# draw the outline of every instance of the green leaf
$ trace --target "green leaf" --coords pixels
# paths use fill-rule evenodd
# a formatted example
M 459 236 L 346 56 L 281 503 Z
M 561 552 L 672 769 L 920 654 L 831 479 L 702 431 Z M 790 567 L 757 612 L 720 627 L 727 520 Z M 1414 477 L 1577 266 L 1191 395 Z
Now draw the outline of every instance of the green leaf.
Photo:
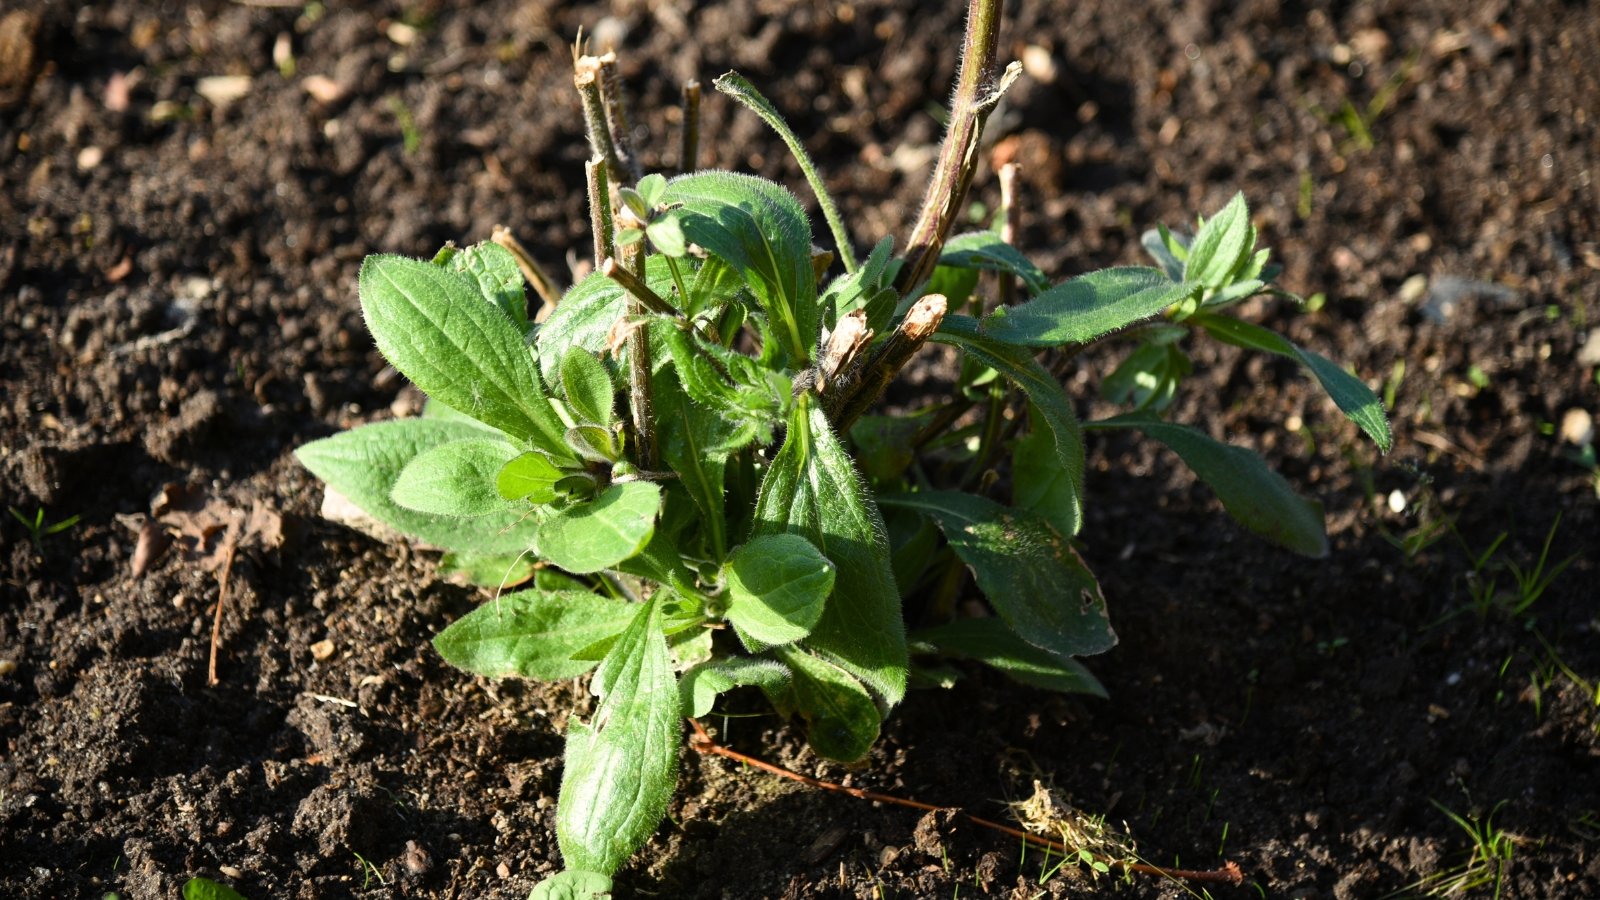
M 1026 642 L 1061 656 L 1087 655 L 1105 651 L 1116 643 L 1099 585 L 1070 544 L 1042 518 L 1029 513 L 1004 507 L 983 497 L 951 491 L 931 491 L 879 497 L 883 506 L 917 510 L 930 516 L 939 524 L 952 549 L 972 570 L 978 585 L 1003 620 Z
M 360 269 L 359 291 L 364 314 L 380 353 L 428 395 L 517 439 L 529 441 L 563 459 L 572 458 L 562 439 L 566 427 L 546 398 L 535 363 L 518 327 L 498 310 L 482 302 L 476 283 L 465 276 L 422 261 L 387 255 L 368 256 Z
M 778 111 L 750 82 L 735 72 L 728 72 L 712 82 L 718 90 L 732 97 L 757 114 L 785 143 L 795 158 L 814 193 L 835 240 L 842 264 L 848 273 L 857 271 L 857 263 L 847 229 L 825 184 L 803 144 Z
M 500 589 L 518 586 L 534 578 L 536 570 L 535 559 L 529 554 L 487 556 L 475 554 L 445 553 L 439 561 L 438 574 L 450 581 Z
M 1050 454 L 1059 470 L 1066 473 L 1072 487 L 1069 498 L 1059 491 L 1049 491 L 1050 504 L 1039 507 L 1050 514 L 1050 522 L 1062 535 L 1070 537 L 1076 534 L 1081 524 L 1081 502 L 1084 465 L 1084 450 L 1081 429 L 1076 416 L 1060 385 L 1034 358 L 1029 350 L 999 341 L 981 332 L 976 321 L 968 317 L 947 315 L 931 340 L 959 347 L 969 357 L 1005 375 L 1027 396 L 1038 416 L 1034 420 L 1034 429 L 1050 432 Z
M 676 216 L 672 214 L 667 214 L 650 223 L 644 231 L 654 247 L 661 253 L 669 257 L 678 258 L 684 257 L 688 252 L 688 241 Z
M 686 394 L 688 399 L 704 406 L 708 415 L 702 413 L 692 438 L 708 455 L 726 456 L 753 443 L 771 442 L 773 427 L 779 422 L 789 387 L 786 379 L 770 372 L 748 357 L 690 335 L 668 323 L 663 323 L 652 332 L 668 350 L 677 378 L 662 389 Z M 663 411 L 657 414 L 664 426 L 671 421 L 671 413 Z M 680 415 L 694 411 L 694 404 L 689 404 L 680 411 Z
M 622 631 L 639 611 L 636 604 L 588 592 L 528 590 L 507 594 L 481 605 L 435 636 L 433 646 L 446 661 L 468 672 L 492 678 L 515 676 L 550 681 L 576 677 L 591 669 L 595 662 L 573 659 L 573 653 Z
M 759 686 L 768 692 L 781 694 L 787 690 L 791 681 L 790 669 L 773 660 L 744 657 L 722 657 L 694 666 L 684 673 L 678 686 L 684 715 L 696 718 L 705 716 L 711 711 L 718 696 L 740 686 Z
M 709 409 L 690 402 L 670 369 L 657 371 L 651 379 L 663 461 L 676 473 L 683 488 L 698 509 L 713 553 L 718 560 L 726 552 L 727 538 L 725 499 L 726 442 L 728 433 L 735 427 Z
M 892 288 L 892 276 L 890 269 L 893 240 L 892 236 L 886 236 L 877 243 L 863 266 L 831 281 L 820 302 L 824 310 L 831 304 L 834 311 L 834 322 L 859 308 L 865 310 L 867 317 L 867 326 L 876 333 L 882 333 L 893 317 L 897 294 Z
M 538 364 L 545 384 L 560 384 L 560 365 L 571 348 L 581 348 L 600 357 L 607 351 L 607 339 L 616 324 L 627 312 L 626 293 L 619 283 L 595 271 L 567 291 L 560 302 L 537 331 Z M 657 293 L 667 297 L 673 293 L 673 280 L 667 257 L 652 254 L 646 261 L 646 282 Z
M 611 485 L 590 502 L 572 506 L 541 522 L 535 543 L 538 556 L 558 567 L 576 574 L 586 574 L 610 568 L 638 553 L 650 539 L 661 504 L 661 489 L 650 482 L 635 481 Z
M 580 457 L 591 462 L 612 463 L 620 461 L 624 455 L 620 440 L 614 431 L 594 424 L 581 424 L 568 430 L 566 437 L 569 444 Z
M 530 894 L 528 900 L 609 900 L 613 884 L 611 877 L 599 873 L 572 869 L 566 869 L 539 882 Z
M 652 173 L 641 178 L 636 186 L 637 193 L 643 202 L 647 211 L 652 210 L 661 205 L 667 183 L 665 176 L 656 173 Z
M 784 187 L 752 176 L 723 172 L 705 172 L 681 176 L 670 181 L 663 202 L 681 206 L 676 215 L 686 237 L 739 271 L 779 337 L 780 343 L 797 369 L 809 362 L 818 338 L 819 322 L 815 277 L 811 262 L 811 232 L 802 206 Z
M 473 280 L 483 298 L 506 314 L 522 333 L 529 327 L 526 296 L 523 286 L 523 276 L 514 255 L 504 247 L 492 242 L 482 242 L 455 254 L 448 261 L 448 268 Z
M 1141 245 L 1173 282 L 1183 282 L 1184 260 L 1177 254 L 1182 251 L 1186 256 L 1186 248 L 1178 242 L 1164 226 L 1145 231 L 1141 237 Z
M 390 495 L 396 504 L 414 511 L 436 515 L 469 518 L 514 511 L 496 489 L 497 474 L 517 453 L 515 446 L 503 440 L 473 437 L 444 444 L 421 453 L 402 469 Z
M 570 347 L 561 360 L 561 381 L 568 402 L 580 422 L 609 427 L 615 420 L 615 391 L 611 377 L 604 363 L 594 355 L 579 347 Z
M 1003 272 L 1021 279 L 1029 295 L 1037 294 L 1049 288 L 1048 276 L 1014 247 L 1004 242 L 995 232 L 986 230 L 958 235 L 947 241 L 941 253 L 939 264 L 945 266 Z
M 772 461 L 760 487 L 754 515 L 753 536 L 796 533 L 816 546 L 836 567 L 835 591 L 805 645 L 860 679 L 892 705 L 903 698 L 908 657 L 897 589 L 889 560 L 889 548 L 881 516 L 821 409 L 803 395 L 791 417 L 785 442 Z
M 1202 311 L 1191 319 L 1214 337 L 1226 343 L 1296 359 L 1314 375 L 1339 408 L 1369 436 L 1384 453 L 1391 449 L 1392 437 L 1382 403 L 1378 397 L 1365 383 L 1330 360 L 1314 352 L 1302 349 L 1285 338 L 1265 328 L 1235 318 Z
M 1246 449 L 1223 444 L 1192 427 L 1167 422 L 1145 414 L 1130 414 L 1088 424 L 1090 429 L 1136 428 L 1174 450 L 1200 479 L 1212 487 L 1230 515 L 1253 532 L 1300 554 L 1320 558 L 1328 553 L 1322 504 L 1301 498 L 1280 475 L 1270 469 L 1258 455 Z
M 676 783 L 680 704 L 662 626 L 659 600 L 646 602 L 607 655 L 591 683 L 591 690 L 601 698 L 590 725 L 571 720 L 566 744 L 565 767 L 558 800 L 557 838 L 566 867 L 611 875 L 650 837 L 664 814 Z
M 784 714 L 798 714 L 808 723 L 807 736 L 812 749 L 821 757 L 847 763 L 854 762 L 865 757 L 878 737 L 882 716 L 872 697 L 859 681 L 843 668 L 793 645 L 776 648 L 774 652 L 794 676 L 787 692 L 775 694 L 769 689 L 769 695 Z
M 742 638 L 752 638 L 761 645 L 768 646 L 791 643 L 807 636 L 821 618 L 826 600 L 834 588 L 835 572 L 833 565 L 803 536 L 785 533 L 757 537 L 732 551 L 723 567 L 728 593 L 727 619 L 737 628 Z
M 856 459 L 864 475 L 878 483 L 890 483 L 900 478 L 915 458 L 914 441 L 929 424 L 929 413 L 920 412 L 909 415 L 862 415 L 851 428 L 850 435 L 857 449 Z
M 1065 533 L 1063 529 L 1076 526 L 1081 507 L 1080 488 L 1067 469 L 1060 464 L 1056 451 L 1056 438 L 1038 407 L 1029 403 L 1029 420 L 1032 426 L 1013 445 L 1012 505 L 1021 510 L 1036 513 Z
M 203 877 L 193 877 L 184 884 L 183 891 L 183 900 L 245 900 L 244 896 L 230 887 Z
M 1086 344 L 1102 336 L 1158 314 L 1198 290 L 1197 283 L 1173 283 L 1160 270 L 1142 267 L 1121 267 L 1095 271 L 1054 286 L 1024 304 L 998 309 L 983 321 L 983 332 L 996 340 L 1027 347 L 1051 347 L 1069 344 Z
M 536 504 L 545 504 L 554 501 L 558 495 L 555 485 L 570 474 L 550 461 L 546 455 L 537 451 L 530 451 L 519 455 L 505 463 L 494 476 L 494 485 L 499 496 L 508 500 L 524 500 Z
M 1024 641 L 999 618 L 968 618 L 916 632 L 911 637 L 913 644 L 920 642 L 933 645 L 940 653 L 982 662 L 1023 684 L 1064 693 L 1086 693 L 1105 698 L 1107 694 L 1103 686 L 1082 664 L 1069 657 L 1058 656 Z
M 1236 193 L 1224 209 L 1206 221 L 1189 245 L 1183 280 L 1214 289 L 1225 287 L 1231 274 L 1254 252 L 1254 236 L 1245 199 L 1242 193 Z
M 328 486 L 382 525 L 444 549 L 490 555 L 515 555 L 530 546 L 536 523 L 515 509 L 468 520 L 421 513 L 398 506 L 390 495 L 404 467 L 422 453 L 450 442 L 485 437 L 483 426 L 441 419 L 408 419 L 366 425 L 307 444 L 295 451 L 300 462 Z
M 1099 391 L 1103 398 L 1114 403 L 1131 403 L 1136 409 L 1160 412 L 1172 404 L 1182 379 L 1192 373 L 1192 365 L 1188 357 L 1178 345 L 1178 340 L 1190 333 L 1186 326 L 1165 325 L 1150 328 L 1144 341 L 1132 351 L 1114 371 L 1102 380 Z

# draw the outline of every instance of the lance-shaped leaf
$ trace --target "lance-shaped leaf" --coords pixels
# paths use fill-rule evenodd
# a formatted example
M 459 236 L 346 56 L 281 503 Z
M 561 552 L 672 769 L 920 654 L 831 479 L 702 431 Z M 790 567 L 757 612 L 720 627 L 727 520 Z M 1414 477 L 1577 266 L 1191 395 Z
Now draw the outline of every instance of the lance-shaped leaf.
M 1028 347 L 1047 347 L 1087 343 L 1101 336 L 1156 315 L 1198 290 L 1198 284 L 1191 282 L 1173 283 L 1161 270 L 1145 267 L 1121 267 L 1095 271 L 1056 285 L 1021 305 L 998 309 L 983 321 L 983 332 L 996 340 Z
M 484 302 L 476 283 L 465 276 L 423 261 L 388 255 L 368 256 L 360 269 L 359 292 L 366 323 L 384 357 L 426 394 L 517 439 L 529 441 L 562 459 L 572 458 L 563 441 L 565 427 L 546 397 L 534 359 L 518 327 L 500 310 Z
M 811 264 L 811 232 L 803 208 L 788 190 L 772 182 L 751 176 L 724 172 L 704 172 L 678 177 L 669 183 L 662 202 L 679 208 L 674 212 L 687 238 L 740 271 L 783 346 L 797 367 L 808 362 L 817 342 L 819 321 L 814 271 Z
M 601 699 L 589 725 L 571 719 L 566 746 L 564 771 L 558 800 L 557 838 L 566 867 L 611 875 L 650 837 L 664 814 L 676 782 L 680 703 L 662 625 L 659 600 L 645 602 L 600 665 L 590 688 Z
M 1060 386 L 1036 360 L 1028 349 L 999 341 L 982 333 L 976 321 L 968 317 L 947 315 L 932 340 L 959 347 L 971 358 L 1005 375 L 1028 397 L 1036 414 L 1034 429 L 1049 434 L 1048 456 L 1070 481 L 1070 492 L 1053 489 L 1041 492 L 1021 482 L 1015 488 L 1018 508 L 1040 512 L 1063 536 L 1072 537 L 1081 525 L 1081 503 L 1084 462 L 1084 450 L 1081 428 L 1071 405 Z
M 1017 249 L 1004 241 L 995 232 L 986 230 L 958 235 L 947 241 L 943 248 L 939 261 L 940 266 L 998 271 L 1020 278 L 1029 294 L 1039 294 L 1049 287 L 1049 280 L 1042 271 Z
M 556 485 L 571 473 L 553 464 L 544 454 L 534 451 L 529 451 L 507 461 L 496 473 L 494 482 L 497 493 L 507 500 L 524 500 L 537 504 L 551 503 L 557 496 Z
M 491 438 L 470 438 L 441 445 L 419 454 L 400 472 L 390 496 L 396 504 L 415 511 L 443 516 L 476 517 L 516 510 L 496 489 L 496 478 L 501 469 L 518 452 L 515 446 L 503 440 Z
M 858 268 L 830 282 L 821 300 L 823 309 L 833 306 L 835 321 L 858 309 L 864 310 L 867 317 L 867 327 L 877 333 L 882 333 L 892 318 L 897 296 L 892 287 L 893 275 L 890 269 L 893 240 L 892 236 L 885 236 L 875 246 L 865 263 Z
M 804 645 L 845 669 L 892 705 L 903 697 L 908 659 L 898 594 L 890 562 L 890 552 L 881 516 L 821 409 L 803 396 L 791 417 L 785 443 L 771 463 L 759 489 L 754 518 L 754 536 L 795 533 L 812 542 L 836 567 L 835 591 L 826 604 L 821 618 Z
M 1086 693 L 1105 698 L 1107 694 L 1103 686 L 1082 664 L 1071 658 L 1057 655 L 1024 641 L 999 618 L 969 618 L 922 630 L 911 635 L 913 649 L 920 644 L 930 645 L 942 654 L 982 662 L 1023 684 L 1066 693 Z
M 1227 343 L 1295 359 L 1311 372 L 1343 413 L 1369 436 L 1384 453 L 1392 447 L 1392 437 L 1381 401 L 1367 385 L 1332 361 L 1314 352 L 1303 349 L 1280 335 L 1265 328 L 1232 317 L 1202 311 L 1189 320 L 1200 325 L 1211 335 Z
M 609 428 L 615 418 L 615 392 L 611 378 L 604 364 L 594 355 L 579 347 L 570 347 L 563 357 L 561 365 L 561 382 L 572 412 L 583 422 Z
M 728 594 L 727 618 L 738 630 L 742 638 L 753 638 L 759 645 L 770 646 L 791 643 L 805 637 L 821 618 L 827 598 L 834 588 L 835 568 L 809 541 L 797 534 L 785 533 L 757 537 L 735 549 L 722 568 Z
M 878 736 L 882 719 L 880 711 L 872 696 L 860 682 L 842 667 L 808 652 L 799 645 L 787 645 L 773 651 L 794 676 L 786 691 L 777 692 L 767 687 L 768 696 L 781 711 L 788 715 L 797 714 L 807 722 L 807 737 L 813 750 L 825 758 L 848 763 L 865 758 Z
M 576 652 L 621 632 L 639 611 L 636 604 L 588 592 L 569 590 L 549 591 L 529 590 L 506 594 L 484 604 L 450 625 L 433 639 L 434 647 L 446 661 L 463 670 L 492 678 L 515 676 L 551 681 L 579 676 L 594 666 L 594 661 L 572 658 Z
M 576 574 L 586 574 L 611 568 L 640 552 L 650 540 L 661 505 L 661 489 L 650 482 L 635 481 L 611 485 L 591 501 L 570 506 L 540 523 L 535 545 L 538 556 L 558 567 Z
M 1233 273 L 1253 253 L 1255 234 L 1250 222 L 1246 202 L 1242 193 L 1237 193 L 1224 208 L 1205 222 L 1189 245 L 1184 270 L 1184 281 L 1197 283 L 1215 289 L 1224 287 Z
M 1214 489 L 1229 514 L 1251 531 L 1296 552 L 1313 557 L 1326 556 L 1328 549 L 1322 504 L 1300 497 L 1281 476 L 1269 468 L 1255 452 L 1221 443 L 1195 428 L 1164 421 L 1147 414 L 1130 414 L 1088 424 L 1091 429 L 1135 428 L 1168 446 L 1206 483 Z
M 1029 403 L 1029 430 L 1017 439 L 1012 449 L 1012 505 L 1019 509 L 1035 513 L 1053 524 L 1059 531 L 1077 525 L 1081 509 L 1081 487 L 1068 468 L 1062 465 L 1056 451 L 1056 435 L 1037 406 Z
M 568 290 L 547 320 L 538 328 L 536 342 L 539 351 L 538 364 L 545 382 L 553 385 L 561 382 L 560 365 L 571 348 L 580 348 L 598 356 L 607 352 L 607 338 L 627 310 L 627 295 L 622 285 L 598 272 L 594 272 Z M 646 283 L 659 294 L 669 297 L 673 292 L 673 280 L 666 256 L 652 255 L 646 261 Z
M 506 248 L 492 242 L 482 242 L 450 256 L 448 268 L 472 279 L 476 284 L 482 297 L 503 312 L 523 332 L 529 325 L 523 276 L 512 253 Z
M 1025 641 L 1060 656 L 1088 655 L 1105 651 L 1116 643 L 1099 585 L 1068 542 L 1042 518 L 1026 512 L 1002 506 L 983 497 L 951 491 L 931 491 L 879 497 L 884 506 L 916 510 L 930 516 L 941 528 L 951 547 L 974 574 L 978 585 L 1005 623 Z
M 711 550 L 718 558 L 727 551 L 727 531 L 724 489 L 727 451 L 722 445 L 728 432 L 733 430 L 730 423 L 707 408 L 691 402 L 679 386 L 672 369 L 661 369 L 651 379 L 663 461 L 678 475 L 679 481 L 701 515 L 701 522 Z
M 790 670 L 775 660 L 744 657 L 720 657 L 692 667 L 680 679 L 679 690 L 684 716 L 699 718 L 706 715 L 711 711 L 718 696 L 739 686 L 759 686 L 770 694 L 781 694 L 788 689 L 791 679 Z
M 443 419 L 411 419 L 370 424 L 304 445 L 295 452 L 301 463 L 336 492 L 377 522 L 399 532 L 449 550 L 494 555 L 516 555 L 529 547 L 537 523 L 519 511 L 500 512 L 469 520 L 421 513 L 399 506 L 390 497 L 404 466 L 426 451 L 451 442 L 484 437 L 487 433 L 481 425 Z

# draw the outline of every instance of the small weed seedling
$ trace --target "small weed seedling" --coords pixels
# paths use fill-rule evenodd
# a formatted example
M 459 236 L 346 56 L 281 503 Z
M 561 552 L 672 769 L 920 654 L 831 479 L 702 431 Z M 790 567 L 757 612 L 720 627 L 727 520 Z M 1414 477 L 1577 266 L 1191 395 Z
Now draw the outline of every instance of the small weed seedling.
M 1135 430 L 1175 451 L 1246 528 L 1308 557 L 1327 553 L 1321 505 L 1301 498 L 1256 455 L 1164 418 L 1192 367 L 1185 343 L 1203 337 L 1298 360 L 1381 449 L 1391 441 L 1379 398 L 1344 367 L 1228 313 L 1249 296 L 1280 292 L 1241 195 L 1185 235 L 1162 227 L 1143 236 L 1156 265 L 1107 268 L 1055 284 L 1005 239 L 1006 207 L 993 228 L 950 237 L 976 164 L 982 123 L 1021 68 L 996 65 L 999 0 L 973 0 L 949 129 L 927 202 L 901 254 L 885 236 L 863 258 L 797 136 L 752 84 L 732 73 L 715 84 L 772 126 L 798 157 L 831 232 L 842 271 L 830 277 L 832 254 L 814 252 L 812 225 L 789 190 L 755 176 L 718 171 L 644 175 L 620 99 L 614 56 L 578 56 L 575 75 L 596 157 L 588 167 L 596 270 L 530 318 L 522 283 L 551 284 L 512 240 L 445 249 L 431 260 L 372 255 L 359 270 L 360 304 L 379 351 L 430 398 L 421 418 L 372 424 L 301 447 L 300 461 L 376 521 L 444 550 L 450 570 L 497 587 L 525 584 L 451 624 L 434 642 L 442 657 L 472 674 L 557 680 L 593 672 L 594 716 L 570 724 L 556 822 L 565 871 L 540 885 L 536 897 L 598 894 L 661 821 L 675 787 L 683 719 L 708 715 L 721 693 L 751 685 L 804 724 L 817 755 L 842 762 L 865 758 L 913 676 L 948 679 L 941 656 L 983 662 L 1031 686 L 1104 695 L 1080 659 L 1116 642 L 1099 585 L 1071 543 L 1081 527 L 1086 432 Z M 896 416 L 872 412 L 885 387 L 929 340 L 958 349 L 965 361 L 950 395 L 917 398 Z M 1126 413 L 1083 423 L 1057 375 L 1083 347 L 1113 337 L 1133 347 L 1100 387 Z M 956 616 L 958 592 L 968 570 L 993 614 Z M 699 126 L 686 102 L 683 159 L 694 160 Z
M 28 532 L 36 551 L 42 554 L 44 549 L 44 538 L 64 532 L 78 524 L 80 516 L 75 514 L 61 521 L 49 524 L 45 524 L 45 510 L 40 506 L 31 520 L 16 508 L 8 506 L 8 511 Z
M 1469 836 L 1473 846 L 1466 862 L 1423 879 L 1415 887 L 1430 897 L 1451 897 L 1466 896 L 1477 889 L 1492 885 L 1494 898 L 1500 898 L 1506 872 L 1514 858 L 1518 837 L 1493 825 L 1493 817 L 1505 804 L 1504 800 L 1481 819 L 1475 815 L 1463 816 L 1435 801 L 1429 801 Z

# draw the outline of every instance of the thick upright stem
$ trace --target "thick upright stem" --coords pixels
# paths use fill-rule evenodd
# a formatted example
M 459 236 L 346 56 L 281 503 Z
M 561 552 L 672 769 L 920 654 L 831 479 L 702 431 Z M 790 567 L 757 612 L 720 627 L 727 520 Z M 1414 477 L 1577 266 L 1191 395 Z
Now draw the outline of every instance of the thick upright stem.
M 606 106 L 601 89 L 601 58 L 584 55 L 574 59 L 574 83 L 580 95 L 588 137 L 594 154 L 605 159 L 612 175 L 619 177 L 627 171 L 614 143 L 607 119 Z
M 598 268 L 607 260 L 615 256 L 614 225 L 610 197 L 608 166 L 603 156 L 597 156 L 585 164 L 585 169 L 593 242 L 594 265 Z
M 952 105 L 950 123 L 921 211 L 909 239 L 904 263 L 894 286 L 903 293 L 919 285 L 930 276 L 969 187 L 978 159 L 977 151 L 982 128 L 1004 85 L 997 80 L 997 52 L 1002 0 L 970 0 L 960 69 Z
M 621 81 L 615 53 L 609 52 L 599 57 L 600 73 L 600 87 L 606 120 L 614 149 L 633 181 L 637 182 L 643 175 L 642 164 L 632 147 L 631 126 L 622 93 Z
M 643 470 L 653 471 L 659 468 L 659 449 L 656 435 L 653 396 L 650 378 L 652 369 L 647 327 L 643 321 L 647 308 L 646 301 L 636 294 L 630 292 L 626 309 L 630 324 L 628 340 L 630 407 L 636 444 L 636 460 Z M 642 240 L 626 249 L 632 263 L 631 270 L 640 283 L 644 281 L 645 255 Z
M 691 79 L 683 85 L 683 118 L 679 159 L 679 171 L 685 174 L 695 171 L 698 166 L 700 127 L 700 110 L 702 89 L 698 81 Z

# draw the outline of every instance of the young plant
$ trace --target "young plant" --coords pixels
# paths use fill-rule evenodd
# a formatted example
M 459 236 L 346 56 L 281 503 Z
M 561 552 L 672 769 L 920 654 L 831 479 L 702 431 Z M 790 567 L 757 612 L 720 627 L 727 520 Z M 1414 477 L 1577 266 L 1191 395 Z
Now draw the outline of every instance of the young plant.
M 938 657 L 975 659 L 1032 686 L 1105 695 L 1079 659 L 1116 643 L 1099 585 L 1071 543 L 1081 526 L 1086 431 L 1136 429 L 1170 447 L 1218 492 L 1226 509 L 1253 531 L 1311 557 L 1327 552 L 1320 505 L 1301 499 L 1255 455 L 1163 418 L 1189 366 L 1181 345 L 1196 334 L 1298 359 L 1384 449 L 1390 440 L 1378 398 L 1346 370 L 1224 310 L 1269 287 L 1274 273 L 1239 196 L 1185 239 L 1163 229 L 1146 239 L 1160 266 L 1105 269 L 1055 284 L 993 230 L 946 239 L 971 175 L 981 123 L 1017 70 L 995 73 L 998 2 L 974 0 L 946 153 L 904 257 L 885 236 L 861 259 L 801 144 L 755 87 L 733 74 L 715 84 L 769 121 L 797 154 L 825 213 L 844 271 L 829 280 L 802 205 L 782 186 L 751 176 L 710 170 L 609 185 L 640 156 L 620 153 L 606 122 L 625 120 L 603 57 L 577 60 L 596 158 L 590 167 L 597 267 L 540 319 L 529 318 L 516 255 L 492 242 L 423 260 L 372 255 L 359 271 L 360 303 L 379 351 L 430 397 L 421 418 L 371 424 L 301 447 L 298 458 L 334 490 L 389 528 L 445 550 L 453 571 L 496 587 L 524 584 L 454 622 L 434 642 L 444 659 L 477 675 L 557 680 L 588 674 L 599 704 L 588 723 L 571 720 L 557 814 L 557 837 L 567 870 L 541 885 L 535 896 L 598 894 L 660 822 L 674 789 L 683 718 L 705 716 L 724 692 L 753 685 L 782 713 L 800 718 L 818 755 L 848 762 L 864 758 L 913 677 L 946 678 Z M 1135 338 L 1135 349 L 1107 382 L 1107 395 L 1128 402 L 1129 413 L 1084 424 L 1039 352 L 1064 360 L 1084 346 L 1115 335 Z M 959 348 L 965 361 L 951 396 L 920 399 L 898 414 L 868 414 L 897 371 L 929 340 Z M 986 311 L 981 273 L 1020 280 L 1024 301 Z M 956 616 L 955 595 L 969 569 L 993 615 Z

